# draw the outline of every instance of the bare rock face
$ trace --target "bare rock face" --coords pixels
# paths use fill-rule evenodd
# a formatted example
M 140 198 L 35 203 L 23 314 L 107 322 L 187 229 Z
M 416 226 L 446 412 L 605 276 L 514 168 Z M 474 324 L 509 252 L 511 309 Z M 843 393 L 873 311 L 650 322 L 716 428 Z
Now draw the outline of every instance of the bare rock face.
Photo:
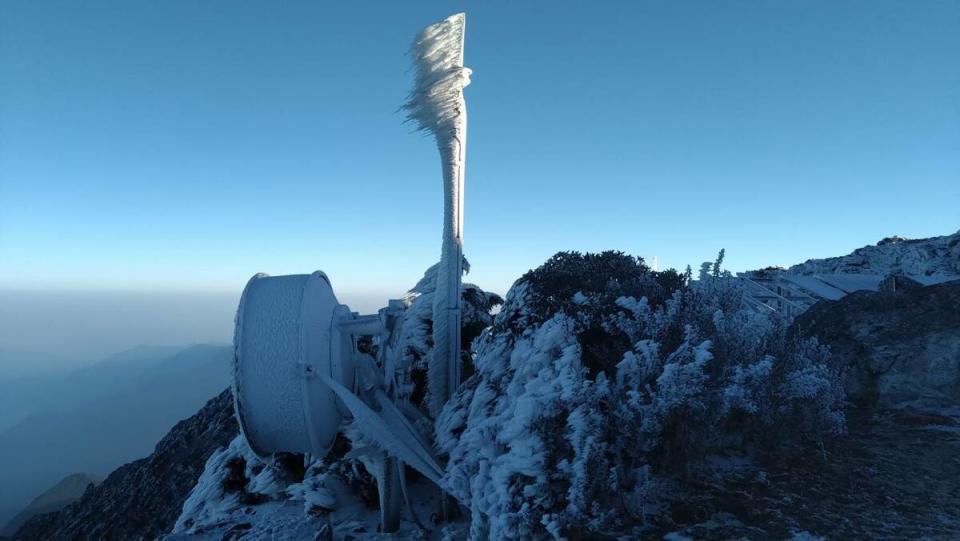
M 837 301 L 821 301 L 794 321 L 794 331 L 802 336 L 816 336 L 821 342 L 829 345 L 838 358 L 846 359 L 848 366 L 848 389 L 851 399 L 867 406 L 891 406 L 908 402 L 919 404 L 939 405 L 960 403 L 960 280 L 925 287 L 902 287 L 879 292 L 857 292 Z
M 12 538 L 19 540 L 151 540 L 170 530 L 180 513 L 184 502 L 202 472 L 207 459 L 215 450 L 228 444 L 238 432 L 230 390 L 225 390 L 194 415 L 176 424 L 157 445 L 153 454 L 118 468 L 99 485 L 89 487 L 80 500 L 57 512 L 35 516 L 24 524 Z

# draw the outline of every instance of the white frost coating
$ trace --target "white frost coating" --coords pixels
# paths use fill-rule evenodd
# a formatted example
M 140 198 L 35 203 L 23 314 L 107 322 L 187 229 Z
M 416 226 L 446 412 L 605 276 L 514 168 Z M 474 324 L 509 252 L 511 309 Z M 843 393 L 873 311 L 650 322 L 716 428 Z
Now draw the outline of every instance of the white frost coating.
M 331 375 L 333 363 L 331 348 L 333 315 L 339 304 L 325 275 L 319 272 L 309 275 L 274 276 L 258 275 L 251 279 L 245 290 L 238 310 L 235 340 L 235 360 L 234 389 L 235 407 L 242 431 L 254 451 L 262 455 L 277 452 L 308 452 L 320 456 L 325 454 L 333 444 L 340 422 L 340 417 L 332 391 L 315 378 L 306 377 L 306 367 L 315 372 Z
M 240 457 L 249 465 L 260 463 L 259 459 L 249 447 L 243 437 L 238 434 L 228 447 L 214 452 L 207 461 L 203 472 L 183 506 L 181 514 L 173 529 L 173 533 L 189 533 L 194 525 L 217 523 L 228 519 L 234 509 L 240 505 L 238 493 L 229 493 L 224 490 L 224 482 L 230 472 L 226 466 L 227 462 L 236 457 Z M 269 474 L 269 470 L 265 469 L 261 473 Z
M 459 13 L 426 28 L 416 37 L 411 49 L 415 67 L 415 85 L 404 107 L 410 120 L 414 121 L 419 129 L 435 135 L 442 162 L 444 194 L 444 227 L 441 258 L 437 279 L 437 294 L 434 299 L 433 351 L 428 365 L 428 381 L 431 411 L 436 415 L 459 384 L 461 315 L 460 310 L 460 293 L 463 270 L 463 199 L 467 120 L 463 88 L 469 84 L 471 71 L 463 65 L 465 14 Z
M 462 89 L 469 84 L 471 71 L 463 66 L 463 49 L 465 26 L 465 14 L 460 13 L 425 28 L 415 39 L 411 49 L 415 67 L 415 85 L 404 107 L 408 113 L 408 118 L 416 122 L 419 129 L 436 135 L 440 144 L 446 143 L 454 130 L 460 128 L 463 112 Z
M 261 461 L 248 447 L 242 436 L 237 436 L 229 446 L 214 453 L 184 506 L 172 532 L 162 537 L 170 541 L 217 541 L 236 538 L 238 534 L 246 541 L 298 541 L 324 538 L 320 532 L 325 525 L 333 527 L 334 539 L 354 538 L 358 541 L 398 539 L 440 540 L 441 531 L 425 532 L 406 517 L 402 517 L 399 531 L 389 535 L 377 531 L 378 511 L 369 507 L 345 477 L 357 467 L 350 458 L 315 460 L 309 465 L 302 481 L 297 482 L 275 468 L 269 461 Z M 420 516 L 427 516 L 439 506 L 439 493 L 433 484 L 423 479 L 410 484 L 412 506 Z M 237 487 L 236 464 L 239 460 L 245 462 L 242 475 L 246 480 L 241 491 L 256 494 L 256 498 L 244 501 Z M 465 532 L 450 539 L 466 539 Z M 224 488 L 228 478 L 234 487 Z M 466 526 L 462 523 L 454 523 L 461 530 Z M 243 529 L 237 534 L 238 524 Z
M 442 471 L 419 440 L 419 436 L 407 425 L 396 422 L 396 418 L 403 415 L 392 409 L 389 414 L 375 412 L 358 397 L 337 382 L 326 376 L 321 376 L 322 380 L 334 391 L 353 415 L 355 420 L 354 425 L 369 439 L 391 455 L 414 467 L 432 481 L 441 486 Z M 380 400 L 380 407 L 395 407 L 389 400 Z M 393 422 L 388 422 L 382 415 L 388 415 Z

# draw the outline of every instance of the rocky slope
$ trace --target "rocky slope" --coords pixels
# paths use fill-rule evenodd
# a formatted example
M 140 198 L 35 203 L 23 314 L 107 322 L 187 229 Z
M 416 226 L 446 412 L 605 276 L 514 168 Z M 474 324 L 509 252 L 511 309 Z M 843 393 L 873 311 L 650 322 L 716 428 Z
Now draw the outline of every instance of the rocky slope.
M 183 503 L 199 477 L 209 456 L 217 449 L 229 443 L 238 432 L 230 392 L 226 390 L 210 401 L 195 415 L 177 424 L 157 445 L 153 455 L 119 467 L 99 485 L 88 489 L 80 500 L 57 512 L 36 516 L 25 523 L 13 537 L 19 540 L 149 540 L 169 531 L 180 513 Z
M 960 274 L 960 231 L 951 235 L 921 239 L 908 239 L 900 237 L 889 237 L 880 241 L 875 245 L 862 247 L 845 256 L 820 259 L 812 259 L 800 264 L 790 267 L 790 271 L 802 274 L 879 274 L 884 275 L 892 273 L 926 276 L 946 274 L 955 275 Z
M 38 397 L 34 400 L 17 392 L 10 392 L 16 386 L 0 386 L 0 410 L 16 402 L 34 406 L 29 415 L 0 433 L 0 523 L 4 523 L 29 504 L 32 499 L 68 475 L 81 471 L 102 479 L 123 464 L 150 454 L 159 440 L 180 420 L 190 416 L 229 384 L 232 346 L 204 344 L 183 348 L 138 348 L 83 368 L 58 379 L 50 378 L 36 383 Z
M 848 368 L 847 379 L 850 398 L 864 405 L 890 406 L 905 402 L 926 405 L 947 405 L 960 403 L 960 280 L 930 286 L 902 288 L 895 292 L 856 292 L 837 301 L 821 301 L 797 318 L 793 324 L 795 333 L 805 336 L 814 336 L 830 346 L 835 356 L 844 360 Z
M 96 484 L 98 480 L 86 474 L 73 474 L 66 477 L 54 486 L 36 498 L 23 510 L 7 523 L 2 533 L 8 535 L 15 533 L 19 527 L 32 517 L 37 515 L 59 511 L 71 503 L 81 498 L 89 487 Z

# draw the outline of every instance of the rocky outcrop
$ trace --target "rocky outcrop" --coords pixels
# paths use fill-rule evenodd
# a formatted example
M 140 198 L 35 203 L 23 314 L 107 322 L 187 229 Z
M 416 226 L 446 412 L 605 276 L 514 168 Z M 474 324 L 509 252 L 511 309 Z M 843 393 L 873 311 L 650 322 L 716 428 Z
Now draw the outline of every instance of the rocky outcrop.
M 883 239 L 875 245 L 862 247 L 845 256 L 820 259 L 812 259 L 800 264 L 790 267 L 789 271 L 801 274 L 877 274 L 884 275 L 894 273 L 921 276 L 946 275 L 960 275 L 960 231 L 951 235 L 921 239 L 910 239 L 894 236 Z
M 170 530 L 180 513 L 184 502 L 202 472 L 207 459 L 215 450 L 228 444 L 239 431 L 233 414 L 232 395 L 226 389 L 191 417 L 176 424 L 158 444 L 150 456 L 127 464 L 114 471 L 98 486 L 88 488 L 80 500 L 57 512 L 38 515 L 26 522 L 15 534 L 14 540 L 151 540 Z
M 848 393 L 851 399 L 864 405 L 890 406 L 906 402 L 921 404 L 955 404 L 960 402 L 960 280 L 925 287 L 900 287 L 878 292 L 856 292 L 837 301 L 820 301 L 794 321 L 793 331 L 803 336 L 816 336 L 821 342 L 829 345 L 836 357 L 847 362 Z

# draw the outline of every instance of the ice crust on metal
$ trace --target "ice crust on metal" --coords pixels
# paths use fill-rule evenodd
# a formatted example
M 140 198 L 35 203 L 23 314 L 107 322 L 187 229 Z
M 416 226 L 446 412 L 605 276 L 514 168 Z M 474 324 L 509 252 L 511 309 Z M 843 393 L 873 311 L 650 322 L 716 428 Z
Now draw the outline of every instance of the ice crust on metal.
M 342 418 L 334 394 L 318 375 L 334 376 L 333 347 L 334 314 L 340 306 L 325 275 L 317 271 L 313 274 L 272 277 L 260 274 L 253 277 L 245 288 L 237 315 L 235 339 L 234 382 L 235 405 L 242 430 L 252 449 L 261 456 L 276 452 L 301 452 L 324 456 L 334 442 Z
M 467 113 L 463 90 L 470 82 L 471 70 L 463 65 L 465 30 L 465 14 L 459 13 L 426 27 L 415 39 L 411 49 L 415 71 L 414 87 L 404 107 L 410 120 L 421 130 L 434 135 L 440 153 L 443 177 L 444 214 L 441 256 L 437 277 L 437 292 L 433 309 L 433 348 L 428 363 L 429 408 L 436 416 L 460 383 L 460 349 L 461 317 L 460 294 L 463 271 L 463 223 L 465 168 L 467 129 Z

